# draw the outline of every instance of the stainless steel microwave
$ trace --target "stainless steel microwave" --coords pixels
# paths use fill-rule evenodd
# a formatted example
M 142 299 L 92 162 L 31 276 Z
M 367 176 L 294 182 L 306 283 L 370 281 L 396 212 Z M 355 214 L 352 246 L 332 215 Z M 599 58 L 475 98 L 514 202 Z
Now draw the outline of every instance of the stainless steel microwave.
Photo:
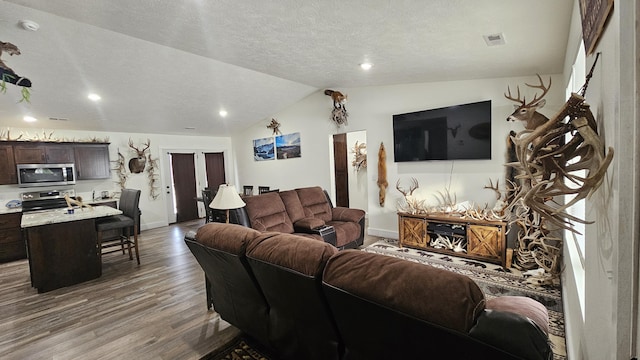
M 71 185 L 76 183 L 76 177 L 75 166 L 71 163 L 65 164 L 17 164 L 17 174 L 19 187 L 34 187 L 41 186 L 64 185 Z

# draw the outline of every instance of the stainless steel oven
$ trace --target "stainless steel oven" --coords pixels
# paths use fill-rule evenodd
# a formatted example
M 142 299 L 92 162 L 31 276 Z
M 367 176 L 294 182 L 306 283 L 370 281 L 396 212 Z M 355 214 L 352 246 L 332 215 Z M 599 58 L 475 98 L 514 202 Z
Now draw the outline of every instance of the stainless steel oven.
M 73 163 L 69 163 L 65 164 L 18 164 L 17 167 L 18 183 L 20 187 L 53 186 L 57 186 L 72 185 L 76 183 L 76 175 L 75 168 Z
M 75 199 L 75 190 L 73 189 L 54 190 L 50 189 L 44 190 L 45 189 L 39 191 L 27 192 L 21 194 L 22 206 L 23 212 L 27 212 L 61 208 L 67 207 L 65 196 L 66 194 L 71 198 Z

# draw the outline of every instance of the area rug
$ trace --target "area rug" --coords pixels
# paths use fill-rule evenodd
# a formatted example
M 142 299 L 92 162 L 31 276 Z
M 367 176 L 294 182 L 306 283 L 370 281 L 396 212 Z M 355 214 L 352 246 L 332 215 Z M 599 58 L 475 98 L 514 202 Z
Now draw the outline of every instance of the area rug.
M 549 335 L 555 360 L 566 360 L 566 353 L 563 311 L 562 307 L 561 288 L 560 284 L 546 285 L 540 285 L 518 270 L 511 268 L 505 268 L 499 265 L 405 247 L 400 248 L 396 240 L 382 239 L 366 247 L 363 251 L 401 258 L 442 269 L 448 270 L 468 276 L 479 286 L 487 298 L 510 295 L 531 297 L 547 307 L 549 315 Z
M 243 334 L 241 334 L 235 338 L 222 348 L 204 356 L 199 360 L 277 360 L 277 358 L 266 355 L 266 351 L 254 340 Z

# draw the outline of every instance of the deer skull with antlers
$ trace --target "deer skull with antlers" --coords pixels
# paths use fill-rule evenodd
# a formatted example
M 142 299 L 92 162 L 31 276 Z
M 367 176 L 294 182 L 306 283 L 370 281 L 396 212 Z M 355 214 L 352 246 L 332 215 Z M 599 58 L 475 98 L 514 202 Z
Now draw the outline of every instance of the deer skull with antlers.
M 146 157 L 145 152 L 150 146 L 150 142 L 149 138 L 145 144 L 144 142 L 145 147 L 141 150 L 135 147 L 131 139 L 129 139 L 129 147 L 133 149 L 137 153 L 137 157 L 134 157 L 129 160 L 128 166 L 131 173 L 141 173 L 145 170 L 146 162 Z
M 537 74 L 540 84 L 538 85 L 533 85 L 525 83 L 528 87 L 543 90 L 542 94 L 534 96 L 533 101 L 527 102 L 525 97 L 521 97 L 519 86 L 517 88 L 517 98 L 514 98 L 511 94 L 509 86 L 508 88 L 508 92 L 503 95 L 508 99 L 517 102 L 519 105 L 514 105 L 515 110 L 511 115 L 507 117 L 507 121 L 514 121 L 519 120 L 525 122 L 525 128 L 528 130 L 532 130 L 545 123 L 549 120 L 547 117 L 537 111 L 546 104 L 546 100 L 543 98 L 549 90 L 551 85 L 551 78 L 549 78 L 549 83 L 546 87 L 541 77 Z

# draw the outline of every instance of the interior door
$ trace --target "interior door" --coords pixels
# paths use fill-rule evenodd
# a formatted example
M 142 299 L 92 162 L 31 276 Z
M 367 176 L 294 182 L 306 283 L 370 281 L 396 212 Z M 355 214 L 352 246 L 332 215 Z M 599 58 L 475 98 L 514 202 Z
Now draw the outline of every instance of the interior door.
M 212 153 L 204 153 L 205 157 L 205 163 L 207 186 L 212 189 L 218 189 L 219 185 L 226 183 L 224 161 L 224 152 L 214 152 Z
M 199 218 L 198 213 L 197 198 L 197 189 L 194 153 L 170 153 L 171 160 L 173 184 L 175 201 L 176 218 L 176 222 L 181 222 Z
M 335 206 L 349 207 L 349 184 L 347 156 L 347 138 L 346 134 L 337 134 L 333 136 L 334 160 L 334 169 L 336 193 L 336 202 Z

